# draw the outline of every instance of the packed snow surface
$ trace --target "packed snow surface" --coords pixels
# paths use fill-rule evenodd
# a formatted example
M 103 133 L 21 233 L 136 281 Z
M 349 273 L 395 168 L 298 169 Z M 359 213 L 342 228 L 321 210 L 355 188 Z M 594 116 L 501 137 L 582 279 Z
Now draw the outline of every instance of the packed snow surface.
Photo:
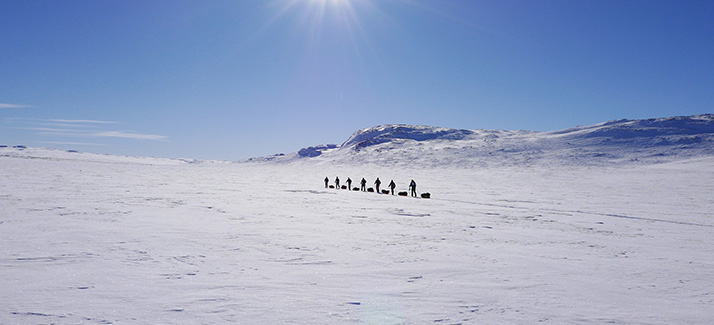
M 23 153 L 0 154 L 0 235 L 0 324 L 108 324 L 285 323 L 308 324 L 345 323 L 391 324 L 410 323 L 550 323 L 705 324 L 714 322 L 714 219 L 714 159 L 708 157 L 665 164 L 609 167 L 508 167 L 481 169 L 412 169 L 341 165 L 329 166 L 205 163 L 88 155 L 28 149 Z M 345 178 L 395 180 L 402 191 L 413 177 L 420 191 L 432 192 L 432 200 L 325 189 L 322 180 L 336 175 Z
M 678 146 L 686 154 L 677 159 L 674 153 L 663 162 L 613 158 L 611 164 L 580 164 L 576 158 L 563 164 L 559 155 L 545 155 L 533 161 L 481 167 L 453 159 L 436 168 L 437 159 L 401 156 L 422 146 L 437 150 L 490 132 L 449 133 L 462 139 L 427 138 L 420 140 L 397 138 L 356 151 L 339 146 L 318 147 L 325 152 L 286 163 L 235 163 L 112 156 L 19 147 L 0 147 L 0 324 L 358 324 L 530 324 L 539 322 L 557 324 L 714 324 L 714 156 L 706 153 L 707 132 L 694 132 L 702 141 Z M 406 191 L 409 180 L 416 180 L 419 192 L 431 192 L 431 200 L 323 188 L 326 175 L 332 183 L 338 175 L 343 183 L 350 177 L 355 187 L 363 176 L 371 187 L 378 176 L 384 188 L 393 178 L 399 191 Z M 605 124 L 549 134 L 545 137 L 574 136 L 612 127 Z M 630 147 L 619 145 L 607 150 L 617 157 L 642 157 Z M 515 131 L 510 134 L 538 142 L 544 135 Z M 345 156 L 351 151 L 356 162 L 327 158 Z M 371 163 L 357 159 L 363 154 L 382 160 Z

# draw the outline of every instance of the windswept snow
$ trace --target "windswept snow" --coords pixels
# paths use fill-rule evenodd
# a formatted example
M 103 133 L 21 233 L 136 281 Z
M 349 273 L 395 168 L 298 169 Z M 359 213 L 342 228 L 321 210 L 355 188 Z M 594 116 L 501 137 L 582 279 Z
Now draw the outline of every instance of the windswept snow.
M 96 155 L 35 148 L 0 147 L 0 324 L 281 324 L 469 324 L 538 323 L 711 324 L 714 320 L 714 196 L 714 155 L 707 154 L 708 129 L 694 134 L 703 141 L 680 145 L 683 157 L 667 156 L 664 163 L 577 164 L 576 158 L 563 165 L 553 150 L 535 163 L 517 155 L 538 155 L 528 150 L 512 151 L 514 163 L 471 165 L 480 160 L 461 152 L 465 142 L 493 141 L 496 148 L 507 148 L 501 139 L 517 149 L 567 136 L 572 141 L 591 141 L 580 135 L 618 125 L 639 125 L 623 121 L 561 132 L 475 131 L 460 140 L 398 138 L 356 151 L 326 146 L 320 155 L 284 163 L 233 163 Z M 370 185 L 379 176 L 385 186 L 393 178 L 399 191 L 406 190 L 409 179 L 417 180 L 419 192 L 432 192 L 431 200 L 323 188 L 325 176 L 358 182 L 364 176 Z M 642 157 L 643 147 L 616 145 L 609 150 L 614 155 Z M 455 152 L 441 167 L 432 168 L 445 154 Z

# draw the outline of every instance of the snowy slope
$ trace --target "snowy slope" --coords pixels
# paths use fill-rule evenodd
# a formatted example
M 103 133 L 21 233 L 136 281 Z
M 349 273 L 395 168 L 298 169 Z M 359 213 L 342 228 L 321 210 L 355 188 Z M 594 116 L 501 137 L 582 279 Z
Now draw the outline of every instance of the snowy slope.
M 60 161 L 93 162 L 111 164 L 154 164 L 163 165 L 170 164 L 199 163 L 203 161 L 193 159 L 180 159 L 158 158 L 123 156 L 79 152 L 71 150 L 62 150 L 50 148 L 28 147 L 20 145 L 8 146 L 10 145 L 0 145 L 0 157 L 9 158 L 34 159 Z
M 618 120 L 595 125 L 548 132 L 489 130 L 465 130 L 405 125 L 384 125 L 357 131 L 340 146 L 334 145 L 316 146 L 303 149 L 297 154 L 258 158 L 251 161 L 273 161 L 292 162 L 306 159 L 331 163 L 373 163 L 383 165 L 404 165 L 477 167 L 510 165 L 517 166 L 538 164 L 543 165 L 601 165 L 617 163 L 654 163 L 714 154 L 714 114 L 692 116 L 641 120 Z

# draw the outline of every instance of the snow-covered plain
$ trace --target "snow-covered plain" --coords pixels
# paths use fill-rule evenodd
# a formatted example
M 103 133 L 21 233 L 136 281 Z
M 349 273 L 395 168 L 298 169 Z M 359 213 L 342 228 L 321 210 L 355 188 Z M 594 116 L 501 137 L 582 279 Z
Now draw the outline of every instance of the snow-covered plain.
M 234 163 L 106 156 L 45 149 L 0 148 L 0 324 L 268 324 L 277 323 L 300 324 L 476 324 L 529 323 L 712 324 L 714 315 L 714 155 L 701 155 L 659 163 L 628 163 L 589 165 L 548 163 L 479 167 L 456 164 L 435 168 L 417 163 L 381 164 L 333 162 L 322 158 L 284 163 Z M 420 192 L 432 192 L 432 200 L 324 188 L 324 176 L 368 180 L 370 184 L 379 176 L 384 186 L 393 178 L 401 191 L 414 178 Z

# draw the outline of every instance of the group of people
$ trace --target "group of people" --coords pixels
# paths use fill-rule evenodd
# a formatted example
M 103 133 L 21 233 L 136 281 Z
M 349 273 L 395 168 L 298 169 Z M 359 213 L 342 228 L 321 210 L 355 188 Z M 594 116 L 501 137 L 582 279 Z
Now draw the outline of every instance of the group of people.
M 417 195 L 416 186 L 416 182 L 412 179 L 409 185 L 409 188 L 411 196 L 416 197 Z M 360 186 L 359 190 L 363 191 L 367 191 L 366 184 L 367 182 L 363 177 L 360 182 Z M 374 183 L 375 187 L 377 193 L 381 193 L 380 190 L 380 186 L 382 183 L 378 177 L 377 178 Z M 396 183 L 392 180 L 391 180 L 388 187 L 392 195 L 394 195 L 394 191 L 396 187 Z M 345 189 L 352 190 L 352 180 L 348 177 L 346 181 Z M 335 177 L 334 184 L 334 189 L 341 189 L 339 177 Z M 328 177 L 324 178 L 325 188 L 331 187 L 329 186 L 330 181 Z M 358 188 L 353 188 L 356 190 Z

